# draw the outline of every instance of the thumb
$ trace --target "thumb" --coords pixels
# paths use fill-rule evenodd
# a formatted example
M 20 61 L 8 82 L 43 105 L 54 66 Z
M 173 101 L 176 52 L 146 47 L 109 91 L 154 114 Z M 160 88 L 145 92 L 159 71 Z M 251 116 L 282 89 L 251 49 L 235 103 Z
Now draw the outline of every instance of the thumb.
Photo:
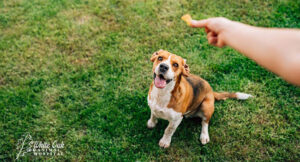
M 192 20 L 191 23 L 191 27 L 199 28 L 203 28 L 207 26 L 208 22 L 208 19 L 204 19 L 202 20 Z

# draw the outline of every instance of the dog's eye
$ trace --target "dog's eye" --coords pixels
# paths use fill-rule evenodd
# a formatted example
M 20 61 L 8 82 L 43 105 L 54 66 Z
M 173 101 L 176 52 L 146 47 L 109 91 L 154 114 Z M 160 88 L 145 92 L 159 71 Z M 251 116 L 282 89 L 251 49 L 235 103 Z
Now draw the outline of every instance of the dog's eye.
M 178 67 L 178 64 L 176 63 L 173 64 L 174 67 Z
M 163 59 L 160 55 L 158 58 L 159 61 L 162 61 Z

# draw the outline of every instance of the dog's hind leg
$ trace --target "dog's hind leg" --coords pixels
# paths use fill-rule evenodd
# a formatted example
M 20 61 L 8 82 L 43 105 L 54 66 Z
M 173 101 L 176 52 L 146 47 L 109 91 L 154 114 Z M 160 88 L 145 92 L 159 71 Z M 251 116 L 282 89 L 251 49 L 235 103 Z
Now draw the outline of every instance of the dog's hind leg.
M 203 145 L 209 142 L 210 141 L 208 129 L 209 123 L 209 121 L 214 111 L 214 96 L 208 96 L 202 103 L 199 111 L 198 111 L 196 115 L 202 118 L 202 128 L 200 138 L 201 142 Z

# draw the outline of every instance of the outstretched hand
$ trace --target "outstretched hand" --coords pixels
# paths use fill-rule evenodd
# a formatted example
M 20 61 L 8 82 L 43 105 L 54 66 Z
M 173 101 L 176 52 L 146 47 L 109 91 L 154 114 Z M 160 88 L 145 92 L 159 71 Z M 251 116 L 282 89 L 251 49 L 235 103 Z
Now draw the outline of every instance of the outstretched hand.
M 218 18 L 212 18 L 200 20 L 192 20 L 190 26 L 196 28 L 205 28 L 205 32 L 207 33 L 207 39 L 209 43 L 213 45 L 218 47 L 222 47 L 226 45 L 226 42 L 224 38 L 224 34 L 229 30 L 232 23 L 232 21 L 226 18 L 220 17 L 216 17 Z
M 189 15 L 182 17 L 182 19 L 187 22 L 189 26 L 196 28 L 205 28 L 205 32 L 207 33 L 207 39 L 210 44 L 218 47 L 222 47 L 227 45 L 238 51 L 267 69 L 268 69 L 288 81 L 296 85 L 300 86 L 300 50 L 299 46 L 300 38 L 300 29 L 290 29 L 268 28 L 258 27 L 252 26 L 227 19 L 228 18 L 220 17 L 211 18 L 200 20 L 192 20 L 191 16 Z

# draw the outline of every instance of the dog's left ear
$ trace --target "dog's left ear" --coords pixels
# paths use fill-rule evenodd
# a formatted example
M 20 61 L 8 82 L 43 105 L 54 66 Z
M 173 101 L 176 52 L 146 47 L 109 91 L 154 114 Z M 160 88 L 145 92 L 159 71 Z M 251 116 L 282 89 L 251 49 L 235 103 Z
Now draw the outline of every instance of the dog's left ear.
M 189 67 L 186 63 L 186 59 L 182 59 L 184 60 L 184 65 L 183 69 L 184 67 L 183 72 L 184 77 L 185 76 L 189 76 L 190 75 L 190 71 Z

